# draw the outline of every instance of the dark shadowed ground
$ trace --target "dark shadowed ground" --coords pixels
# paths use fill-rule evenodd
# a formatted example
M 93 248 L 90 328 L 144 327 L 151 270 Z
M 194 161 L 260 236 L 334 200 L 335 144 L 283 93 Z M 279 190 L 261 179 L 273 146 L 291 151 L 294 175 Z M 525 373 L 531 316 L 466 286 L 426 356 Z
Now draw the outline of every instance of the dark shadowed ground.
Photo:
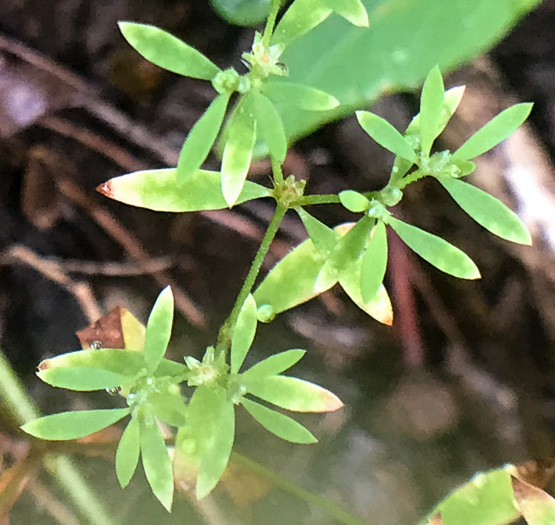
M 449 490 L 478 470 L 516 461 L 553 456 L 555 421 L 555 190 L 552 164 L 555 156 L 555 1 L 548 0 L 489 55 L 447 78 L 448 85 L 468 84 L 469 99 L 446 137 L 446 146 L 457 145 L 495 113 L 517 100 L 536 103 L 528 128 L 484 158 L 474 180 L 522 213 L 534 235 L 534 248 L 516 248 L 494 238 L 462 214 L 428 180 L 408 191 L 400 211 L 408 220 L 444 236 L 474 257 L 484 277 L 478 282 L 456 281 L 415 258 L 393 237 L 387 279 L 397 318 L 393 328 L 385 327 L 365 316 L 337 290 L 281 316 L 275 323 L 261 328 L 254 348 L 259 357 L 293 347 L 310 350 L 295 372 L 336 392 L 347 406 L 339 413 L 302 419 L 321 439 L 316 447 L 300 447 L 281 442 L 240 418 L 237 442 L 241 452 L 308 488 L 342 504 L 374 525 L 411 524 Z M 75 0 L 3 0 L 0 9 L 0 344 L 45 412 L 117 402 L 109 397 L 54 392 L 33 376 L 36 364 L 44 357 L 79 348 L 74 332 L 117 305 L 129 308 L 143 321 L 161 286 L 172 283 L 180 304 L 171 351 L 177 360 L 186 354 L 200 355 L 215 339 L 273 210 L 269 203 L 251 203 L 229 211 L 167 216 L 111 202 L 94 191 L 95 186 L 120 173 L 175 164 L 184 136 L 214 96 L 207 83 L 176 77 L 144 62 L 125 42 L 116 27 L 118 19 L 154 23 L 186 39 L 222 67 L 237 66 L 236 57 L 251 44 L 253 30 L 229 26 L 217 18 L 205 1 Z M 327 524 L 333 521 L 298 499 L 236 466 L 210 502 L 193 510 L 183 497 L 169 518 L 149 494 L 141 478 L 122 494 L 117 484 L 112 463 L 102 458 L 78 458 L 119 523 L 287 524 Z M 293 147 L 286 169 L 307 180 L 311 192 L 336 192 L 346 188 L 375 189 L 383 185 L 389 162 L 348 119 L 328 126 Z M 52 517 L 52 501 L 66 502 L 43 474 L 14 506 L 11 523 L 75 523 Z M 402 127 L 416 106 L 413 95 L 395 95 L 379 102 L 374 109 Z M 267 269 L 306 235 L 294 216 L 287 219 L 267 262 Z M 0 436 L 4 470 L 18 458 L 19 437 L 6 422 Z M 326 209 L 316 214 L 331 225 L 350 219 L 346 211 Z M 260 160 L 253 171 L 259 183 L 267 180 L 268 165 Z

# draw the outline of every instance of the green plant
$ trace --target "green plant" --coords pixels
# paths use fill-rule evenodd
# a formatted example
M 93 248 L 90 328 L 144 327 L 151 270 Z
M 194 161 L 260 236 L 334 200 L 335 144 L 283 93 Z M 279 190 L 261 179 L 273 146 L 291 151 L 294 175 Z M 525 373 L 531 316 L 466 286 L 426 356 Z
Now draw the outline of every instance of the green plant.
M 126 400 L 127 408 L 68 412 L 38 418 L 22 426 L 26 432 L 41 439 L 66 440 L 87 436 L 125 418 L 129 419 L 116 453 L 116 472 L 122 488 L 129 484 L 140 459 L 152 491 L 168 511 L 172 505 L 175 473 L 180 479 L 196 480 L 196 497 L 203 498 L 217 485 L 229 461 L 235 436 L 235 409 L 241 406 L 269 432 L 294 443 L 313 443 L 317 439 L 297 421 L 251 398 L 296 412 L 325 412 L 340 409 L 343 403 L 326 388 L 283 374 L 301 359 L 305 350 L 294 349 L 275 354 L 242 372 L 242 365 L 254 339 L 258 322 L 271 322 L 276 315 L 310 299 L 339 283 L 352 300 L 372 317 L 389 325 L 392 320 L 391 304 L 383 283 L 387 262 L 387 226 L 393 229 L 411 250 L 442 271 L 465 280 L 480 278 L 479 270 L 467 254 L 441 238 L 398 219 L 390 209 L 399 203 L 407 186 L 425 177 L 433 177 L 472 218 L 498 237 L 522 244 L 531 244 L 530 234 L 517 216 L 498 200 L 462 180 L 476 169 L 472 160 L 502 142 L 526 120 L 532 104 L 517 104 L 499 114 L 455 151 L 433 151 L 432 146 L 455 112 L 465 88 L 445 90 L 439 67 L 432 68 L 422 88 L 420 111 L 403 134 L 379 116 L 363 110 L 356 113 L 361 127 L 379 144 L 396 155 L 388 184 L 380 191 L 360 193 L 349 189 L 337 195 L 305 195 L 304 182 L 282 174 L 287 149 L 287 135 L 278 106 L 288 102 L 306 111 L 327 111 L 340 105 L 335 97 L 313 87 L 278 80 L 289 72 L 280 59 L 286 47 L 335 12 L 357 26 L 368 26 L 368 17 L 360 0 L 295 0 L 276 26 L 281 0 L 272 0 L 264 32 L 255 34 L 251 51 L 242 55 L 248 70 L 243 76 L 233 69 L 222 70 L 189 45 L 156 27 L 128 22 L 119 23 L 124 37 L 146 59 L 177 74 L 210 81 L 217 96 L 191 130 L 183 146 L 176 168 L 135 172 L 109 180 L 99 188 L 106 196 L 128 204 L 164 212 L 185 212 L 220 209 L 258 198 L 274 198 L 276 210 L 229 316 L 201 361 L 188 355 L 183 364 L 164 359 L 173 323 L 173 298 L 170 288 L 163 289 L 154 305 L 145 328 L 129 314 L 121 319 L 126 348 L 90 348 L 49 359 L 40 364 L 38 376 L 51 386 L 84 391 L 115 389 Z M 255 280 L 282 219 L 290 209 L 298 214 L 310 237 L 285 256 L 255 289 Z M 337 203 L 361 217 L 356 222 L 329 228 L 305 210 L 306 206 Z M 273 175 L 271 188 L 246 180 L 257 140 L 269 152 Z M 201 169 L 217 140 L 221 136 L 222 164 L 219 173 Z M 158 421 L 177 429 L 173 463 Z M 456 523 L 447 517 L 447 506 L 440 509 L 447 525 Z M 185 383 L 194 393 L 184 396 L 181 387 Z M 531 525 L 544 523 L 530 519 Z

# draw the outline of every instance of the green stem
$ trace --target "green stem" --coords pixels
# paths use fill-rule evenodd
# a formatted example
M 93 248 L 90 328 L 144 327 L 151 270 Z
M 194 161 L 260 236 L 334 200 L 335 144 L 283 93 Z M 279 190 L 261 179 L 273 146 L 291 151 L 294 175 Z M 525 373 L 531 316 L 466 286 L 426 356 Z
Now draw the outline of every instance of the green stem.
M 270 45 L 270 41 L 272 36 L 276 21 L 279 10 L 281 6 L 282 0 L 272 0 L 269 14 L 266 23 L 264 30 L 262 43 L 264 48 L 268 49 Z
M 248 469 L 254 473 L 266 479 L 273 485 L 287 492 L 312 505 L 321 509 L 341 523 L 345 525 L 369 525 L 368 522 L 356 517 L 333 502 L 329 499 L 304 489 L 295 483 L 289 480 L 272 470 L 235 452 L 232 455 L 232 461 Z
M 257 253 L 237 298 L 231 313 L 220 331 L 218 342 L 218 348 L 225 347 L 229 347 L 229 343 L 231 339 L 231 335 L 243 303 L 251 292 L 265 257 L 269 250 L 270 245 L 274 238 L 278 230 L 280 224 L 287 211 L 287 207 L 278 203 L 273 217 L 263 238 Z
M 45 459 L 44 463 L 46 468 L 50 470 L 59 485 L 64 488 L 79 510 L 91 525 L 115 525 L 115 523 L 91 489 L 84 478 L 75 466 L 65 457 L 61 456 L 55 459 L 55 464 Z M 40 412 L 36 404 L 28 395 L 24 386 L 19 379 L 2 351 L 0 349 L 0 398 L 12 417 L 16 420 L 17 424 L 22 425 L 41 416 Z
M 52 462 L 50 471 L 53 476 L 85 518 L 90 525 L 115 525 L 115 522 L 79 471 L 67 456 L 59 456 Z
M 276 186 L 282 184 L 284 180 L 282 168 L 280 163 L 272 156 L 271 157 L 270 156 L 271 160 L 272 169 L 274 180 L 274 186 Z
M 419 180 L 430 174 L 424 172 L 419 169 L 413 172 L 406 176 L 395 185 L 401 190 L 410 184 Z
M 298 206 L 303 206 L 321 204 L 336 204 L 341 202 L 338 195 L 334 194 L 324 194 L 322 195 L 311 195 L 303 197 L 298 201 Z
M 37 406 L 34 402 L 28 395 L 23 385 L 16 374 L 2 351 L 0 349 L 0 398 L 10 414 L 12 415 L 18 424 L 22 425 L 41 416 Z

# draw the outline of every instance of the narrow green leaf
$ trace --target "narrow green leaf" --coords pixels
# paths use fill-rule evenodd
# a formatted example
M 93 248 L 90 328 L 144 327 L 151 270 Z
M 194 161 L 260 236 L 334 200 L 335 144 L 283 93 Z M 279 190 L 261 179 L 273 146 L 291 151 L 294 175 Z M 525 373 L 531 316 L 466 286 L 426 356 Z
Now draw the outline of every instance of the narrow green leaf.
M 84 437 L 99 431 L 115 423 L 123 418 L 130 413 L 130 408 L 123 409 L 112 409 L 90 410 L 60 413 L 47 416 L 34 420 L 26 424 L 21 427 L 25 432 L 35 437 L 47 440 L 70 440 Z
M 446 177 L 440 177 L 439 181 L 462 209 L 481 225 L 494 234 L 504 239 L 517 243 L 528 245 L 532 245 L 532 239 L 528 230 L 520 218 L 499 200 L 482 190 L 460 180 Z
M 177 181 L 177 169 L 168 169 L 140 171 L 113 178 L 97 188 L 99 192 L 110 198 L 130 205 L 158 211 L 175 212 L 183 212 L 224 209 L 228 206 L 222 192 L 222 180 L 219 172 L 199 170 L 189 178 L 184 187 L 180 186 Z M 235 204 L 239 204 L 247 201 L 270 196 L 271 191 L 258 184 L 247 181 Z
M 139 423 L 138 418 L 132 417 L 122 435 L 116 451 L 115 464 L 117 477 L 121 487 L 124 488 L 128 485 L 135 472 L 139 460 L 140 450 L 140 442 Z
M 287 152 L 287 142 L 285 132 L 281 118 L 274 105 L 268 98 L 260 93 L 253 93 L 256 123 L 258 132 L 267 145 L 269 154 L 282 164 Z
M 442 76 L 437 64 L 430 72 L 425 80 L 421 95 L 420 122 L 420 141 L 422 154 L 427 157 L 430 153 L 431 147 L 435 139 L 439 135 L 444 104 L 444 88 Z
M 358 27 L 369 27 L 369 22 L 368 15 L 364 6 L 360 0 L 319 0 L 325 5 L 354 25 Z
M 373 230 L 373 233 L 367 248 L 362 258 L 361 267 L 361 297 L 366 304 L 371 301 L 377 293 L 383 281 L 387 265 L 388 252 L 386 228 L 382 221 L 378 221 Z
M 409 247 L 424 259 L 437 268 L 453 276 L 465 279 L 475 279 L 480 278 L 480 273 L 474 262 L 461 250 L 441 238 L 392 217 L 389 217 L 389 224 Z
M 515 477 L 511 477 L 513 490 L 517 505 L 528 525 L 553 525 L 555 522 L 555 499 L 543 490 L 523 481 Z
M 42 371 L 37 374 L 43 381 L 55 387 L 78 391 L 87 391 L 102 390 L 122 386 L 125 382 L 130 380 L 129 376 L 107 370 L 90 367 L 74 367 L 72 368 L 54 368 Z
M 244 377 L 244 385 L 249 393 L 275 405 L 288 410 L 302 412 L 327 412 L 334 411 L 343 407 L 343 404 L 335 394 L 317 385 L 297 378 L 277 375 L 263 378 L 258 378 Z
M 256 421 L 270 432 L 283 439 L 295 443 L 306 444 L 318 442 L 309 430 L 293 419 L 285 415 L 270 409 L 250 400 L 243 398 L 240 402 Z
M 231 93 L 222 93 L 216 97 L 201 117 L 195 124 L 189 133 L 182 147 L 178 161 L 177 168 L 177 180 L 179 184 L 185 184 L 200 168 L 208 156 L 220 131 Z
M 222 193 L 229 207 L 233 206 L 237 201 L 243 189 L 251 162 L 256 134 L 256 124 L 253 114 L 250 99 L 247 95 L 241 99 L 237 108 L 233 114 L 228 127 L 227 138 L 223 153 L 221 172 L 222 182 Z
M 339 193 L 339 196 L 341 203 L 345 208 L 354 213 L 359 213 L 363 212 L 367 210 L 369 206 L 369 200 L 365 196 L 358 192 L 353 190 L 346 190 Z
M 166 509 L 169 513 L 171 510 L 174 488 L 172 464 L 167 448 L 166 444 L 160 430 L 152 417 L 148 422 L 141 418 L 140 421 L 140 446 L 143 466 L 147 480 L 155 496 Z
M 328 257 L 330 253 L 334 250 L 340 238 L 333 230 L 301 208 L 297 208 L 296 211 L 301 219 L 310 238 L 316 248 L 322 257 Z
M 197 480 L 196 493 L 198 499 L 203 498 L 211 492 L 218 482 L 223 474 L 228 463 L 231 453 L 233 445 L 235 433 L 235 415 L 233 402 L 229 400 L 225 399 L 225 390 L 216 425 L 217 430 L 211 442 L 205 451 Z
M 365 247 L 373 225 L 375 220 L 365 215 L 341 238 L 325 263 L 314 284 L 315 290 L 322 291 L 327 289 L 338 281 L 342 272 L 354 262 L 362 256 Z
M 452 160 L 470 160 L 486 152 L 510 136 L 519 127 L 520 127 L 530 114 L 533 104 L 529 103 L 520 103 L 510 107 L 499 114 L 486 124 L 466 141 L 452 156 Z
M 251 346 L 255 335 L 257 324 L 257 306 L 253 295 L 249 294 L 242 307 L 233 331 L 231 350 L 231 373 L 234 374 L 238 373 Z
M 263 93 L 271 99 L 275 101 L 310 111 L 327 111 L 335 108 L 339 106 L 339 101 L 333 96 L 321 90 L 301 84 L 293 83 L 287 81 L 269 80 L 262 88 Z
M 356 114 L 359 123 L 366 133 L 384 148 L 392 152 L 399 157 L 406 159 L 414 163 L 417 161 L 417 157 L 412 148 L 400 132 L 395 129 L 389 122 L 375 114 L 365 111 L 357 111 Z
M 273 355 L 257 363 L 242 374 L 242 377 L 253 378 L 261 378 L 274 375 L 277 375 L 292 367 L 303 357 L 307 350 L 297 349 L 287 350 Z
M 133 48 L 146 59 L 162 68 L 184 76 L 201 79 L 210 80 L 221 70 L 201 53 L 169 33 L 154 26 L 128 22 L 118 22 L 119 27 L 124 37 Z
M 459 86 L 447 90 L 444 94 L 444 102 L 439 127 L 437 131 L 438 136 L 441 134 L 458 107 L 465 91 L 465 86 Z M 419 135 L 420 123 L 420 113 L 418 113 L 411 121 L 405 133 L 405 137 L 411 134 Z
M 319 0 L 295 0 L 291 5 L 278 24 L 272 37 L 272 44 L 282 44 L 286 46 L 300 36 L 308 32 L 328 18 L 332 11 Z
M 151 311 L 146 328 L 144 352 L 144 358 L 148 373 L 153 374 L 162 360 L 167 348 L 170 339 L 173 321 L 174 306 L 172 289 L 168 286 L 162 290 Z
M 121 349 L 103 349 L 97 350 L 91 349 L 87 349 L 59 355 L 53 358 L 47 359 L 41 362 L 38 367 L 37 375 L 46 382 L 49 377 L 49 373 L 55 369 L 90 368 L 112 372 L 115 374 L 122 374 L 129 377 L 133 377 L 144 366 L 144 356 L 138 352 Z

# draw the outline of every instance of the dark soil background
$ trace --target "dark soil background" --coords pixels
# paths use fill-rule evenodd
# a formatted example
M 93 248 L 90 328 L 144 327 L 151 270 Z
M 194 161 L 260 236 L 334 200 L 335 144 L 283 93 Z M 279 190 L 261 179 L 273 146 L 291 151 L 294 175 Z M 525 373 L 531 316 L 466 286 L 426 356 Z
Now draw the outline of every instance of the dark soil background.
M 101 183 L 124 172 L 174 165 L 186 133 L 213 98 L 207 83 L 174 76 L 146 63 L 125 43 L 115 24 L 120 19 L 156 24 L 183 38 L 223 67 L 238 66 L 236 57 L 252 43 L 252 29 L 229 26 L 215 15 L 206 1 L 150 0 L 3 0 L 0 9 L 0 344 L 45 413 L 107 399 L 56 393 L 35 379 L 34 370 L 40 359 L 80 347 L 74 332 L 89 324 L 89 319 L 118 305 L 128 308 L 143 320 L 162 285 L 171 283 L 180 299 L 172 356 L 201 355 L 227 314 L 273 210 L 269 203 L 251 203 L 227 211 L 165 216 L 112 202 L 93 191 Z M 535 247 L 521 250 L 498 241 L 463 215 L 427 181 L 407 193 L 400 211 L 408 220 L 444 236 L 474 257 L 484 277 L 478 282 L 455 281 L 411 256 L 394 237 L 387 278 L 397 320 L 391 329 L 368 318 L 336 290 L 283 316 L 260 331 L 255 348 L 260 357 L 288 348 L 303 347 L 309 351 L 296 373 L 334 390 L 349 407 L 340 413 L 305 420 L 322 441 L 317 447 L 295 447 L 263 434 L 246 420 L 239 425 L 238 449 L 308 488 L 328 496 L 374 524 L 411 524 L 449 489 L 479 470 L 510 462 L 552 457 L 555 427 L 555 238 L 552 207 L 532 228 Z M 528 130 L 528 150 L 544 162 L 538 184 L 553 205 L 555 136 L 555 1 L 547 0 L 488 55 L 448 77 L 447 84 L 464 83 L 477 94 L 476 120 L 470 107 L 445 140 L 458 144 L 468 129 L 477 129 L 484 117 L 517 100 L 535 102 Z M 215 507 L 222 521 L 182 501 L 171 518 L 160 513 L 141 481 L 121 495 L 110 461 L 82 460 L 95 486 L 112 507 L 118 523 L 147 523 L 155 519 L 178 523 L 325 523 L 328 518 L 276 488 L 251 479 L 227 482 L 216 493 Z M 337 192 L 348 186 L 368 190 L 382 186 L 389 161 L 347 120 L 329 125 L 293 147 L 286 169 L 307 180 L 311 192 Z M 477 175 L 496 181 L 491 191 L 514 206 L 521 196 L 509 189 L 502 172 L 513 152 L 502 150 L 486 158 Z M 12 523 L 61 523 L 33 491 L 27 491 L 13 509 Z M 414 95 L 393 95 L 379 102 L 374 110 L 403 126 L 416 106 Z M 267 269 L 306 235 L 298 220 L 288 217 L 266 263 Z M 20 442 L 6 422 L 1 438 L 6 467 L 17 457 L 10 445 Z M 334 208 L 316 212 L 331 226 L 352 217 Z M 267 179 L 268 165 L 260 160 L 251 174 L 262 183 Z M 434 207 L 418 206 L 423 199 Z

